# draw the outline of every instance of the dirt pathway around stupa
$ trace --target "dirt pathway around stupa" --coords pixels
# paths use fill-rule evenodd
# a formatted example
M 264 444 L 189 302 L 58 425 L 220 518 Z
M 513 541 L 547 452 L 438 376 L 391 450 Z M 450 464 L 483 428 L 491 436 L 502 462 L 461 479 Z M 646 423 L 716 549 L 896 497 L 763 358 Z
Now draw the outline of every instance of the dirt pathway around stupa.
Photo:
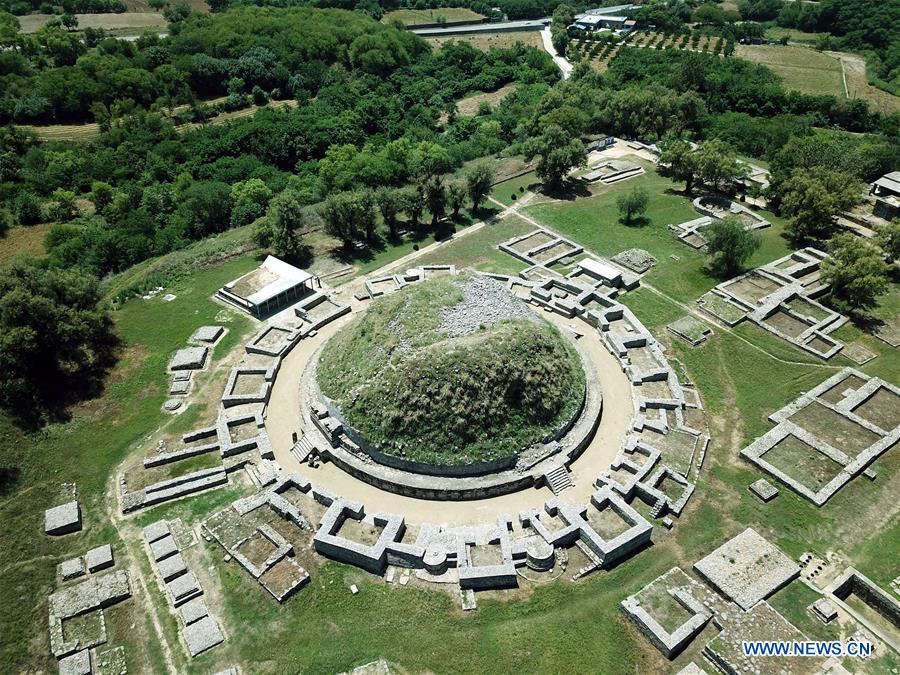
M 381 490 L 346 473 L 332 463 L 325 463 L 314 469 L 300 463 L 290 451 L 294 432 L 300 434 L 308 422 L 300 409 L 300 381 L 306 365 L 317 349 L 354 318 L 352 313 L 324 327 L 314 337 L 301 340 L 284 360 L 272 389 L 266 415 L 266 427 L 277 462 L 287 472 L 296 472 L 344 497 L 363 502 L 368 513 L 381 512 L 403 514 L 408 524 L 439 523 L 453 525 L 482 523 L 502 515 L 513 516 L 530 507 L 541 508 L 554 494 L 547 488 L 529 488 L 493 498 L 462 501 L 436 501 L 412 498 Z M 580 457 L 569 467 L 574 486 L 561 494 L 561 498 L 572 503 L 586 503 L 596 489 L 594 482 L 600 472 L 608 468 L 621 446 L 634 414 L 630 383 L 616 360 L 602 344 L 600 334 L 579 320 L 565 318 L 555 314 L 540 312 L 543 316 L 565 330 L 569 325 L 584 335 L 578 341 L 592 363 L 600 380 L 603 399 L 603 412 L 596 435 Z M 353 302 L 354 313 L 362 308 L 358 302 Z

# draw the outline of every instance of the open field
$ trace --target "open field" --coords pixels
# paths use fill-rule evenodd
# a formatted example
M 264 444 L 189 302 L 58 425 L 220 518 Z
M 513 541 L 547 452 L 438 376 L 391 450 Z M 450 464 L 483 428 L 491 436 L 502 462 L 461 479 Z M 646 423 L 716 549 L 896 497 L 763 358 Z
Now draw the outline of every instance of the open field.
M 10 229 L 3 238 L 0 238 L 0 267 L 7 265 L 18 256 L 22 255 L 39 258 L 45 254 L 44 239 L 46 235 L 52 227 L 54 223 L 45 223 L 32 226 L 23 226 Z
M 833 57 L 808 48 L 795 46 L 753 45 L 736 45 L 736 56 L 768 67 L 781 77 L 786 88 L 812 94 L 828 94 L 840 97 L 844 97 L 840 62 Z
M 149 11 L 141 12 L 110 13 L 94 14 L 76 14 L 79 29 L 89 28 L 102 28 L 106 30 L 137 29 L 155 28 L 165 29 L 168 23 L 161 13 Z M 19 17 L 22 33 L 34 33 L 46 24 L 48 20 L 59 17 L 49 14 L 32 14 Z
M 467 266 L 481 271 L 514 275 L 526 268 L 525 263 L 497 248 L 499 244 L 511 238 L 527 233 L 534 227 L 516 216 L 510 216 L 484 227 L 479 231 L 467 236 L 448 241 L 437 250 L 426 254 L 419 259 L 420 264 L 453 264 L 460 267 Z
M 511 206 L 518 200 L 522 198 L 529 191 L 538 187 L 539 181 L 535 173 L 531 171 L 498 183 L 493 186 L 492 193 L 492 197 L 507 206 Z
M 517 31 L 485 34 L 467 35 L 462 35 L 450 37 L 428 37 L 423 39 L 438 48 L 450 41 L 465 42 L 480 50 L 487 51 L 492 48 L 508 48 L 520 43 L 527 46 L 543 49 L 543 45 L 538 31 Z
M 438 24 L 438 17 L 443 17 L 447 24 L 464 21 L 477 21 L 487 17 L 468 8 L 456 7 L 443 7 L 435 9 L 399 9 L 386 13 L 382 18 L 382 23 L 389 23 L 397 20 L 405 25 Z
M 779 40 L 785 37 L 792 43 L 800 43 L 814 45 L 819 38 L 828 36 L 828 33 L 812 32 L 807 32 L 796 29 L 780 27 L 781 26 L 771 26 L 766 29 L 764 35 L 767 39 L 774 40 Z
M 492 108 L 497 106 L 505 97 L 516 91 L 517 86 L 514 82 L 492 92 L 481 93 L 472 95 L 457 101 L 457 111 L 460 116 L 473 116 L 477 114 L 480 105 L 484 102 L 490 104 Z
M 843 52 L 832 52 L 835 56 L 839 58 L 844 70 L 850 97 L 865 99 L 874 109 L 884 113 L 891 113 L 900 111 L 900 97 L 878 88 L 870 84 L 867 77 L 865 59 L 860 56 Z
M 65 141 L 88 141 L 101 135 L 98 123 L 86 123 L 74 125 L 20 125 L 21 129 L 34 133 L 40 140 Z M 221 113 L 202 123 L 188 123 L 175 126 L 178 131 L 189 131 L 200 127 L 206 124 L 216 125 L 243 118 L 250 117 L 263 107 L 281 108 L 286 107 L 290 108 L 297 107 L 298 102 L 292 99 L 277 101 L 271 101 L 264 106 L 251 105 L 239 110 Z M 175 112 L 186 109 L 188 106 L 176 106 Z M 223 99 L 222 98 L 206 102 L 215 103 Z

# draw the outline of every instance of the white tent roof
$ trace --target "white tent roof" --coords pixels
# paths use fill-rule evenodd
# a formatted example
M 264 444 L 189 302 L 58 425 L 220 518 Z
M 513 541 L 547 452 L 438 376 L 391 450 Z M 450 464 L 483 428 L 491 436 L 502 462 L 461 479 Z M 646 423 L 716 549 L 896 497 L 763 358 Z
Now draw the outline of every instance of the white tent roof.
M 615 268 L 609 265 L 593 259 L 587 258 L 578 262 L 578 266 L 590 275 L 600 279 L 613 282 L 621 278 L 621 272 Z
M 261 304 L 287 290 L 313 278 L 313 275 L 270 255 L 264 261 L 261 266 L 278 277 L 269 283 L 261 289 L 250 295 L 247 300 L 256 305 Z

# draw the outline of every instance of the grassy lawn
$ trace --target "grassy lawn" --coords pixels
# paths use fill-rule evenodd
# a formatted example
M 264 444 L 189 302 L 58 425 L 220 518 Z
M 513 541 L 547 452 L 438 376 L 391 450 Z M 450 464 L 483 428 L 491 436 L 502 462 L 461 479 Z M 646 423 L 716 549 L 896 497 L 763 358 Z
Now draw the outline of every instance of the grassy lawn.
M 525 211 L 530 215 L 583 245 L 586 249 L 609 257 L 629 248 L 643 248 L 657 258 L 658 263 L 646 276 L 648 282 L 665 287 L 668 293 L 686 301 L 697 297 L 715 284 L 715 280 L 699 271 L 704 263 L 704 255 L 679 242 L 667 228 L 668 224 L 681 222 L 698 217 L 687 198 L 675 193 L 672 182 L 653 173 L 648 173 L 609 187 L 593 197 L 526 207 Z M 620 223 L 616 203 L 616 195 L 640 186 L 651 193 L 644 226 L 626 226 Z
M 68 422 L 50 425 L 37 434 L 26 434 L 12 424 L 6 416 L 0 417 L 0 454 L 3 466 L 16 474 L 15 493 L 7 494 L 8 486 L 4 484 L 0 509 L 0 565 L 4 579 L 0 586 L 0 632 L 3 636 L 0 658 L 12 671 L 50 668 L 50 653 L 44 642 L 47 622 L 46 597 L 55 584 L 55 564 L 102 543 L 120 545 L 105 513 L 104 498 L 113 468 L 145 438 L 169 419 L 159 408 L 167 396 L 166 363 L 173 350 L 182 345 L 198 326 L 225 320 L 230 332 L 216 348 L 215 361 L 228 353 L 251 328 L 250 320 L 209 300 L 217 287 L 258 264 L 255 258 L 244 257 L 193 274 L 190 280 L 173 286 L 177 299 L 166 303 L 159 297 L 146 301 L 133 299 L 113 314 L 118 333 L 124 342 L 122 358 L 109 377 L 102 397 L 75 407 Z M 58 539 L 43 534 L 43 511 L 61 500 L 60 482 L 76 482 L 86 525 L 83 532 Z M 143 655 L 156 649 L 151 641 L 142 645 L 128 644 L 129 668 L 137 672 Z M 28 651 L 22 647 L 36 636 L 41 636 L 40 643 Z
M 840 97 L 844 96 L 840 63 L 838 59 L 806 47 L 765 45 L 736 45 L 735 56 L 767 66 L 783 79 L 784 87 L 811 94 L 828 94 Z
M 438 48 L 450 41 L 459 42 L 467 42 L 472 46 L 483 51 L 487 51 L 493 48 L 509 48 L 519 44 L 543 50 L 542 40 L 538 31 L 530 31 L 524 32 L 519 31 L 515 32 L 482 33 L 470 35 L 457 35 L 450 37 L 429 37 L 424 40 Z
M 411 584 L 404 588 L 388 585 L 356 569 L 330 562 L 318 570 L 307 587 L 284 607 L 278 607 L 258 584 L 251 583 L 244 572 L 233 565 L 215 565 L 223 590 L 228 622 L 239 627 L 222 646 L 210 653 L 222 660 L 252 660 L 271 672 L 293 671 L 300 663 L 304 672 L 340 672 L 382 657 L 409 672 L 449 671 L 463 673 L 484 673 L 519 669 L 523 655 L 527 655 L 529 672 L 565 672 L 589 661 L 592 671 L 609 673 L 648 672 L 647 659 L 659 666 L 656 656 L 643 657 L 639 636 L 620 615 L 617 602 L 670 564 L 671 556 L 638 555 L 609 573 L 596 574 L 575 585 L 563 579 L 538 587 L 526 598 L 515 592 L 490 593 L 487 599 L 479 597 L 477 611 L 463 614 L 453 594 L 426 590 Z M 262 634 L 279 649 L 262 652 L 259 647 Z M 350 583 L 358 585 L 359 595 L 353 596 L 349 590 Z M 191 664 L 199 672 L 210 672 L 199 665 Z
M 8 265 L 18 256 L 24 256 L 40 258 L 45 255 L 44 239 L 55 223 L 44 223 L 36 225 L 15 227 L 7 231 L 6 235 L 0 239 L 0 267 Z
M 464 21 L 478 21 L 486 17 L 470 9 L 461 7 L 444 7 L 435 9 L 399 9 L 386 13 L 382 19 L 383 24 L 395 21 L 399 21 L 405 25 L 434 24 L 439 22 L 439 17 L 443 17 L 447 24 Z
M 533 229 L 532 225 L 513 215 L 485 226 L 478 231 L 459 238 L 449 240 L 436 250 L 428 253 L 416 260 L 416 265 L 443 264 L 453 264 L 459 267 L 466 266 L 482 271 L 513 275 L 517 274 L 527 267 L 525 263 L 497 248 L 500 243 L 518 235 L 524 234 Z
M 462 212 L 456 224 L 448 224 L 439 232 L 408 233 L 396 239 L 391 239 L 386 228 L 382 227 L 379 231 L 379 240 L 377 244 L 349 252 L 342 249 L 339 241 L 321 232 L 315 233 L 316 246 L 320 252 L 345 265 L 354 265 L 353 273 L 333 279 L 330 283 L 334 285 L 340 285 L 358 276 L 369 274 L 413 252 L 438 242 L 450 242 L 467 227 L 474 223 L 475 219 L 466 212 Z M 477 218 L 488 217 L 496 210 L 489 205 Z M 426 215 L 423 220 L 431 217 Z M 418 258 L 415 264 L 420 264 Z
M 162 30 L 166 29 L 168 23 L 162 14 L 153 12 L 127 12 L 125 13 L 107 13 L 75 14 L 79 29 L 89 28 L 102 28 L 106 30 L 110 30 L 130 28 L 135 29 L 145 29 L 150 28 Z M 48 14 L 30 14 L 19 17 L 20 24 L 22 33 L 35 33 L 51 19 L 59 16 Z
M 509 206 L 522 198 L 526 193 L 539 185 L 539 180 L 534 172 L 529 172 L 496 184 L 493 186 L 491 196 L 506 205 Z
M 900 383 L 900 350 L 892 347 L 852 323 L 848 323 L 830 335 L 845 343 L 858 342 L 879 356 L 861 366 L 842 356 L 830 360 L 836 364 L 854 367 L 872 376 L 880 377 L 895 384 Z M 886 320 L 893 316 L 900 315 L 900 285 L 893 283 L 889 292 L 879 298 L 878 305 L 872 310 L 872 314 L 875 319 Z
M 699 217 L 688 198 L 680 190 L 681 186 L 655 173 L 649 163 L 643 163 L 648 173 L 621 183 L 603 187 L 594 196 L 525 207 L 525 212 L 585 246 L 587 250 L 609 257 L 629 248 L 642 248 L 656 257 L 658 262 L 645 276 L 646 281 L 682 302 L 691 303 L 720 282 L 705 270 L 707 259 L 705 254 L 680 242 L 667 226 Z M 792 250 L 783 234 L 786 221 L 765 210 L 754 209 L 773 224 L 759 232 L 761 246 L 746 264 L 749 269 L 783 256 Z M 620 223 L 616 200 L 618 194 L 636 187 L 644 187 L 651 195 L 643 226 L 627 226 Z M 504 183 L 494 187 L 499 200 L 506 194 Z
M 786 28 L 778 26 L 771 26 L 766 29 L 764 36 L 768 39 L 775 40 L 779 40 L 786 36 L 792 42 L 806 43 L 812 45 L 820 38 L 828 35 L 828 33 L 812 32 L 806 32 L 796 29 Z

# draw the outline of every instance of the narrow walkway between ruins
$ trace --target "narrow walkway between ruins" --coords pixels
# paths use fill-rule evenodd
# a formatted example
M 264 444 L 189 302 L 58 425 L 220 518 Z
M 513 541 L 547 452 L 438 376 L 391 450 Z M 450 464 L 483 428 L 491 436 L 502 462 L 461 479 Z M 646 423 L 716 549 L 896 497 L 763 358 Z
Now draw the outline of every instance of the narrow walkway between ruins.
M 128 522 L 121 512 L 121 508 L 117 498 L 118 490 L 118 471 L 113 471 L 110 476 L 104 498 L 104 506 L 109 522 L 116 531 L 117 536 L 127 550 L 127 555 L 120 557 L 126 561 L 128 575 L 132 585 L 132 599 L 142 605 L 148 614 L 168 672 L 173 675 L 179 672 L 175 665 L 170 645 L 159 617 L 157 604 L 152 597 L 142 570 L 137 562 L 141 556 L 146 556 L 141 539 L 123 531 L 123 526 L 136 525 Z M 173 416 L 170 421 L 160 427 L 161 429 L 173 424 L 177 417 Z M 134 588 L 135 584 L 139 585 L 139 590 Z M 155 579 L 151 579 L 151 583 L 155 583 Z

